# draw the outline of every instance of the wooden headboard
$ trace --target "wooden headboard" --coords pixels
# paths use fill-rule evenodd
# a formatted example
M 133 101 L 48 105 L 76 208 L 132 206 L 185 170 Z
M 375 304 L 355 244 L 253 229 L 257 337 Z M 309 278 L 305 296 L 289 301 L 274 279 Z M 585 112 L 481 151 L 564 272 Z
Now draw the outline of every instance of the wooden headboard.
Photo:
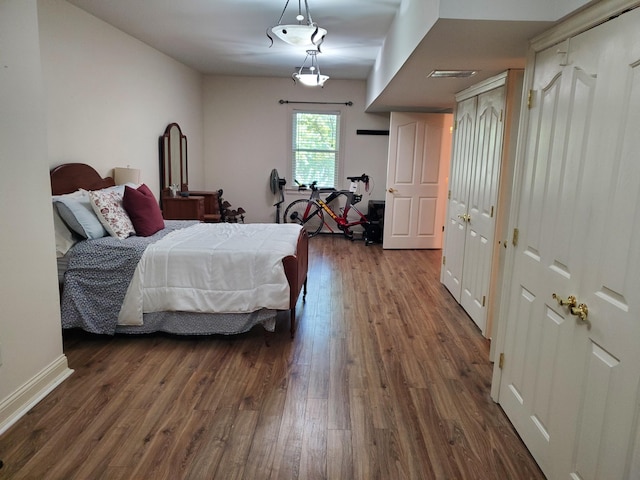
M 53 195 L 60 195 L 74 192 L 81 188 L 87 190 L 97 190 L 115 185 L 114 179 L 110 177 L 102 178 L 93 167 L 86 164 L 78 163 L 68 163 L 57 166 L 50 171 L 51 186 Z

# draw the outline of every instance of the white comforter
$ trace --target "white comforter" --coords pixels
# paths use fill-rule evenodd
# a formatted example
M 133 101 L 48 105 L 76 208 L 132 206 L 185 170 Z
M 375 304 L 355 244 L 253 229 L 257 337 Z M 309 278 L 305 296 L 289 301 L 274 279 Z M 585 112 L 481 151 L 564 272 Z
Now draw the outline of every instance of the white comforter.
M 120 325 L 143 325 L 143 313 L 163 311 L 178 311 L 223 313 L 252 312 L 262 308 L 275 309 L 289 309 L 289 287 L 282 262 L 283 257 L 294 254 L 301 227 L 294 224 L 210 224 L 203 223 L 172 232 L 146 249 L 138 265 L 128 289 L 118 320 Z

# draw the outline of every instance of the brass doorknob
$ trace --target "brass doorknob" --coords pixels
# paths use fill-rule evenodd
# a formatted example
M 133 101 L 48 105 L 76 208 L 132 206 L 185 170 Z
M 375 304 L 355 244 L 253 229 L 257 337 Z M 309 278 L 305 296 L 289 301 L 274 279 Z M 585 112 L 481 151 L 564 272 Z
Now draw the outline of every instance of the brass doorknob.
M 559 297 L 553 292 L 552 297 L 557 300 L 558 304 L 562 306 L 567 306 L 571 314 L 578 317 L 586 325 L 589 330 L 591 327 L 591 322 L 587 319 L 588 315 L 588 308 L 586 304 L 582 303 L 578 304 L 575 296 L 571 295 L 565 300 Z
M 397 191 L 398 190 L 396 190 L 393 188 L 389 188 L 388 191 L 389 193 L 393 193 Z
M 458 214 L 457 217 L 465 222 L 470 222 L 471 218 L 468 214 Z
M 572 306 L 571 309 L 571 314 L 575 316 L 577 316 L 583 321 L 587 321 L 588 312 L 588 308 L 586 304 L 582 303 L 577 306 Z
M 555 293 L 553 293 L 552 296 L 557 301 L 559 305 L 564 306 L 575 307 L 577 304 L 577 300 L 575 296 L 571 295 L 565 300 L 561 298 Z

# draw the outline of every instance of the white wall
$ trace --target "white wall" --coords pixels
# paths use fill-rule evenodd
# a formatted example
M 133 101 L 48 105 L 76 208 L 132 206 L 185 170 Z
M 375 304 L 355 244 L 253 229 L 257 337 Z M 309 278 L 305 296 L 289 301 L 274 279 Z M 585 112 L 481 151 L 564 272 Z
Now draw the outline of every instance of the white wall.
M 235 207 L 242 206 L 247 212 L 245 222 L 273 222 L 275 218 L 274 198 L 269 188 L 270 171 L 274 168 L 287 180 L 287 189 L 295 185 L 288 171 L 290 115 L 293 108 L 341 108 L 344 129 L 343 148 L 344 176 L 353 176 L 368 173 L 376 182 L 370 197 L 363 198 L 363 207 L 366 213 L 366 200 L 384 199 L 389 136 L 356 135 L 358 129 L 389 130 L 389 115 L 364 113 L 366 86 L 364 81 L 329 79 L 324 88 L 309 88 L 294 84 L 290 78 L 273 78 L 209 76 L 204 81 L 204 116 L 205 186 L 211 190 L 224 189 L 223 197 Z M 279 104 L 280 99 L 292 101 L 331 102 L 354 102 L 353 106 L 337 105 L 328 106 Z M 296 194 L 288 195 L 283 207 L 294 198 Z M 190 182 L 193 187 L 194 180 L 190 174 Z M 345 178 L 343 187 L 349 186 Z
M 595 0 L 538 0 L 534 2 L 527 0 L 476 0 L 472 2 L 468 0 L 402 0 L 399 10 L 387 34 L 368 79 L 367 106 L 372 104 L 390 82 L 419 44 L 440 18 L 491 20 L 554 21 Z
M 38 7 L 42 64 L 46 98 L 49 166 L 70 162 L 81 162 L 90 164 L 104 176 L 111 175 L 113 167 L 130 166 L 142 169 L 142 179 L 157 196 L 159 192 L 159 163 L 158 138 L 170 122 L 178 122 L 189 137 L 190 171 L 194 178 L 202 178 L 202 75 L 63 0 L 39 0 Z
M 30 405 L 70 373 L 62 348 L 52 215 L 47 161 L 45 115 L 38 37 L 37 8 L 36 0 L 1 0 L 0 5 L 0 162 L 3 171 L 0 177 L 0 200 L 3 206 L 0 210 L 0 303 L 2 309 L 0 319 L 0 432 L 7 428 Z
M 0 0 L 0 163 L 3 173 L 0 177 L 2 208 L 0 215 L 0 306 L 0 433 L 12 423 L 46 392 L 70 373 L 63 354 L 49 180 L 49 168 L 64 162 L 83 162 L 92 165 L 103 175 L 111 175 L 113 167 L 130 165 L 142 169 L 143 179 L 155 192 L 159 192 L 159 167 L 158 138 L 168 123 L 176 121 L 189 133 L 190 169 L 197 178 L 203 178 L 203 144 L 202 75 L 62 0 Z
M 466 0 L 440 0 L 440 18 L 447 18 L 487 20 L 514 20 L 537 21 L 556 21 L 587 4 L 593 0 L 538 0 L 534 2 L 529 0 L 477 0 L 473 2 Z
M 366 105 L 370 105 L 387 86 L 418 45 L 433 26 L 437 20 L 440 0 L 402 0 L 400 8 L 386 36 L 368 79 Z

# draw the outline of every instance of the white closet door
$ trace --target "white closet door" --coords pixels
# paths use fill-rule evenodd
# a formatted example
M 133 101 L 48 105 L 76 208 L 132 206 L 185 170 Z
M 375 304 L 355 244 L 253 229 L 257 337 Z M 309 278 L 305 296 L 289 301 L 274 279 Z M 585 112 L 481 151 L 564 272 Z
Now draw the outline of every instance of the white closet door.
M 637 427 L 640 381 L 640 232 L 640 135 L 640 10 L 636 9 L 575 37 L 560 48 L 556 45 L 536 55 L 533 83 L 533 105 L 529 116 L 526 151 L 522 162 L 523 178 L 518 197 L 519 242 L 516 249 L 505 341 L 505 359 L 498 400 L 548 478 L 587 479 L 638 478 Z M 552 298 L 554 292 L 564 299 L 573 294 L 589 311 L 584 321 L 576 311 Z
M 500 87 L 479 95 L 477 100 L 476 119 L 476 134 L 474 160 L 470 168 L 469 191 L 467 210 L 462 285 L 460 303 L 481 331 L 486 335 L 487 311 L 487 300 L 489 292 L 494 245 L 495 221 L 495 208 L 497 204 L 503 143 L 503 117 L 506 87 Z
M 455 132 L 449 182 L 449 196 L 445 229 L 445 244 L 443 254 L 445 260 L 442 271 L 442 282 L 458 302 L 460 302 L 466 232 L 466 216 L 468 208 L 468 202 L 470 182 L 470 173 L 472 169 L 475 137 L 476 113 L 477 97 L 472 97 L 457 103 L 455 119 Z

